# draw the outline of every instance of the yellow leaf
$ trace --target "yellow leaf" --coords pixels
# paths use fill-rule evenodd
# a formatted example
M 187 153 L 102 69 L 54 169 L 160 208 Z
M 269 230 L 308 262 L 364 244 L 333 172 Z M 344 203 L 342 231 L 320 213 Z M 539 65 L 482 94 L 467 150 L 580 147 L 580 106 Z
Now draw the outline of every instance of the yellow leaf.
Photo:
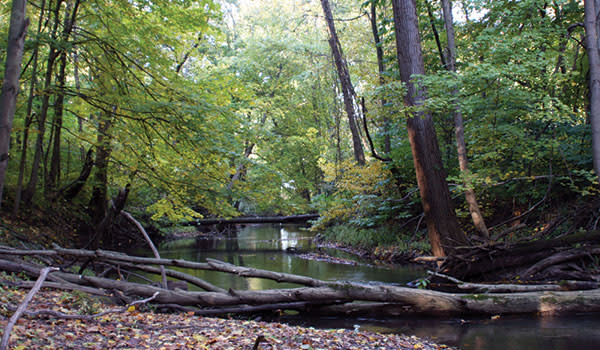
M 134 305 L 132 305 L 128 307 L 127 311 L 130 312 L 134 312 L 136 309 Z

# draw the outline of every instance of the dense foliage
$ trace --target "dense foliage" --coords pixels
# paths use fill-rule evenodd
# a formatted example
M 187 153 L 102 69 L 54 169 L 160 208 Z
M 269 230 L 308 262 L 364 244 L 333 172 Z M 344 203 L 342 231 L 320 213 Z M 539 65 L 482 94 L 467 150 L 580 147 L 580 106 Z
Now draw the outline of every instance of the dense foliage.
M 88 148 L 95 150 L 94 167 L 81 192 L 68 200 L 83 206 L 98 206 L 95 195 L 104 203 L 129 183 L 131 190 L 128 205 L 145 208 L 157 220 L 181 221 L 205 215 L 288 214 L 318 211 L 322 216 L 315 226 L 320 229 L 345 224 L 330 231 L 334 237 L 344 230 L 358 232 L 351 241 L 362 246 L 411 240 L 422 230 L 421 209 L 406 128 L 407 109 L 402 102 L 405 91 L 398 77 L 391 4 L 389 0 L 347 0 L 331 1 L 338 32 L 356 92 L 356 108 L 362 110 L 361 134 L 366 151 L 369 132 L 375 151 L 386 158 L 384 162 L 368 155 L 365 167 L 355 164 L 340 88 L 327 40 L 328 36 L 319 2 L 303 0 L 217 1 L 34 0 L 28 4 L 29 29 L 13 132 L 4 207 L 13 206 L 17 189 L 32 184 L 33 198 L 22 197 L 27 207 L 64 200 L 65 187 L 79 177 Z M 588 64 L 584 44 L 583 1 L 499 0 L 467 0 L 454 3 L 458 72 L 447 72 L 442 61 L 446 41 L 440 2 L 431 0 L 417 2 L 426 75 L 417 79 L 429 89 L 425 108 L 433 113 L 439 142 L 459 217 L 466 232 L 472 230 L 462 193 L 466 182 L 473 186 L 489 226 L 500 232 L 506 219 L 530 212 L 528 234 L 542 229 L 573 206 L 591 203 L 599 188 L 591 162 L 588 92 Z M 463 113 L 471 172 L 459 171 L 452 114 L 457 103 Z M 375 5 L 385 71 L 378 73 L 376 50 L 369 19 L 371 3 Z M 0 37 L 7 37 L 10 2 L 0 4 Z M 560 223 L 572 231 L 591 224 L 574 220 Z M 0 58 L 4 61 L 6 41 L 0 41 Z

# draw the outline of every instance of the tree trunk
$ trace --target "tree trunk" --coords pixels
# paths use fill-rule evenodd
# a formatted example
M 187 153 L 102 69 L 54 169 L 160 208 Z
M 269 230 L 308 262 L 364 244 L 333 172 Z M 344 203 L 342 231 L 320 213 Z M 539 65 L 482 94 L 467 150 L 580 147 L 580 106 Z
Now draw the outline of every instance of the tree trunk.
M 345 61 L 341 47 L 334 24 L 332 12 L 329 4 L 329 0 L 321 0 L 321 4 L 323 9 L 330 36 L 329 43 L 331 48 L 342 89 L 345 108 L 347 114 L 352 138 L 355 159 L 359 165 L 365 165 L 365 157 L 356 120 L 357 120 L 357 112 L 355 102 L 355 92 L 350 77 L 346 61 Z
M 52 40 L 50 45 L 45 76 L 44 91 L 40 113 L 38 117 L 38 129 L 31 172 L 30 178 L 22 197 L 24 202 L 30 203 L 36 191 L 37 185 L 39 178 L 39 171 L 43 150 L 43 143 L 45 135 L 46 123 L 47 116 L 50 103 L 50 94 L 48 93 L 52 82 L 54 68 L 54 64 L 59 53 L 56 46 L 58 28 L 60 19 L 59 20 L 60 8 L 62 0 L 57 0 L 56 6 L 54 10 L 54 22 L 51 36 Z M 49 3 L 51 8 L 52 2 Z
M 372 1 L 371 6 L 371 14 L 370 19 L 372 32 L 376 48 L 377 63 L 378 65 L 379 82 L 380 86 L 385 86 L 385 79 L 384 74 L 385 70 L 384 61 L 383 63 L 384 57 L 383 44 L 380 37 L 378 28 L 377 23 L 377 16 L 376 3 Z M 385 112 L 383 112 L 384 118 L 383 117 L 384 127 L 384 152 L 387 156 L 391 151 L 390 132 L 390 123 L 389 118 Z M 382 110 L 384 109 L 387 102 L 384 97 L 380 101 Z
M 10 134 L 16 108 L 16 102 L 19 89 L 19 81 L 21 70 L 21 66 L 24 49 L 24 43 L 29 21 L 25 16 L 26 12 L 26 0 L 13 0 L 10 20 L 4 78 L 0 95 L 0 204 L 1 204 L 6 171 L 8 165 L 10 142 Z
M 46 185 L 46 189 L 48 194 L 54 193 L 60 180 L 61 148 L 61 135 L 63 120 L 64 91 L 66 62 L 66 52 L 63 51 L 60 55 L 60 62 L 57 86 L 59 90 L 54 106 L 54 119 L 52 125 L 54 129 L 53 134 L 54 135 L 52 147 L 52 152 L 50 168 Z
M 33 64 L 32 73 L 29 91 L 29 96 L 27 104 L 27 108 L 25 118 L 25 125 L 23 133 L 23 138 L 18 178 L 13 214 L 17 215 L 19 211 L 23 188 L 23 184 L 27 157 L 29 134 L 29 129 L 33 120 L 32 114 L 34 97 L 36 96 L 35 90 L 37 82 L 39 49 L 39 42 L 36 42 L 33 54 Z M 40 14 L 38 23 L 37 34 L 39 35 L 41 32 L 43 21 L 46 1 L 42 0 L 40 7 Z
M 107 201 L 108 195 L 107 196 L 108 168 L 108 164 L 111 152 L 111 139 L 109 131 L 112 124 L 112 113 L 106 112 L 99 119 L 96 149 L 96 158 L 95 162 L 96 170 L 94 174 L 94 184 L 89 205 L 92 223 L 95 227 L 102 222 L 106 215 L 108 207 Z
M 592 153 L 594 169 L 598 177 L 600 177 L 600 54 L 598 40 L 599 40 L 597 12 L 598 14 L 597 2 L 593 0 L 584 0 L 585 12 L 586 48 L 589 62 L 590 76 L 589 86 L 590 92 L 590 118 L 592 130 Z
M 452 252 L 454 247 L 466 244 L 466 237 L 460 228 L 454 210 L 446 180 L 446 173 L 443 167 L 435 130 L 431 113 L 419 109 L 423 104 L 427 93 L 424 88 L 416 86 L 412 80 L 415 74 L 421 75 L 425 73 L 418 29 L 418 20 L 414 0 L 392 0 L 395 27 L 397 55 L 400 70 L 401 80 L 406 84 L 407 93 L 404 99 L 406 107 L 412 109 L 416 108 L 407 119 L 407 127 L 421 199 L 424 210 L 432 251 L 435 256 L 443 256 Z
M 430 2 L 425 0 L 429 20 L 438 50 L 438 52 L 442 66 L 447 69 L 447 65 L 445 56 L 442 47 L 441 42 L 437 28 L 435 24 L 435 20 Z
M 74 79 L 76 90 L 79 93 L 81 89 L 81 85 L 80 80 L 78 63 L 79 65 L 79 57 L 76 49 L 73 53 L 73 71 Z M 81 134 L 83 133 L 83 119 L 81 116 L 77 115 L 78 132 Z M 79 150 L 80 154 L 80 161 L 84 161 L 86 157 L 85 147 L 81 145 Z
M 54 136 L 52 148 L 52 153 L 50 170 L 46 187 L 48 193 L 54 192 L 60 180 L 61 148 L 61 136 L 63 120 L 66 74 L 66 69 L 68 52 L 63 48 L 60 53 L 60 66 L 57 81 L 58 92 L 54 108 Z M 79 4 L 79 0 L 75 0 L 74 5 L 71 0 L 67 4 L 64 21 L 64 28 L 62 36 L 63 45 L 66 45 L 76 17 Z
M 93 159 L 93 148 L 90 148 L 87 153 L 80 174 L 77 179 L 63 187 L 57 192 L 57 196 L 55 198 L 62 196 L 65 200 L 70 201 L 77 196 L 85 184 L 92 170 L 94 162 Z
M 489 240 L 489 232 L 486 225 L 469 178 L 469 170 L 467 153 L 464 135 L 464 128 L 462 114 L 460 107 L 457 103 L 454 112 L 455 135 L 456 139 L 458 157 L 460 170 L 463 175 L 463 183 L 465 187 L 465 196 L 474 225 L 481 237 L 485 240 Z M 447 70 L 451 72 L 456 72 L 456 47 L 454 39 L 455 37 L 453 23 L 451 0 L 442 0 L 442 3 L 448 47 Z M 452 93 L 453 97 L 459 94 L 456 88 Z

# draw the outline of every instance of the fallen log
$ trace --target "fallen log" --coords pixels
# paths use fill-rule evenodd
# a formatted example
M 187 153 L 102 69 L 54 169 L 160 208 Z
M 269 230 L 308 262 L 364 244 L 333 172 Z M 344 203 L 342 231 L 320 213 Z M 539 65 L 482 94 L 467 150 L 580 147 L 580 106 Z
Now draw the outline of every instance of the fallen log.
M 219 225 L 224 224 L 247 224 L 270 223 L 294 223 L 305 222 L 309 220 L 318 219 L 320 214 L 304 214 L 300 215 L 278 216 L 252 217 L 219 218 L 200 219 L 182 224 L 186 226 Z
M 450 276 L 435 272 L 427 271 L 428 274 L 434 276 L 442 278 L 455 283 L 458 289 L 468 291 L 472 293 L 503 293 L 526 292 L 549 291 L 582 290 L 584 290 L 600 288 L 600 283 L 583 281 L 560 281 L 559 283 L 539 284 L 507 284 L 501 283 L 497 284 L 465 282 Z
M 580 291 L 532 291 L 513 293 L 497 293 L 502 290 L 487 287 L 487 293 L 449 293 L 387 285 L 374 285 L 349 282 L 323 281 L 308 277 L 237 266 L 211 259 L 206 263 L 196 263 L 177 260 L 135 257 L 115 252 L 56 249 L 51 251 L 34 250 L 30 251 L 5 249 L 0 251 L 0 270 L 23 272 L 37 278 L 44 266 L 21 260 L 17 257 L 43 253 L 50 257 L 85 259 L 93 257 L 99 262 L 116 264 L 123 263 L 129 268 L 138 268 L 140 264 L 182 266 L 234 274 L 244 277 L 265 278 L 277 281 L 297 283 L 304 286 L 295 288 L 264 290 L 228 290 L 200 291 L 170 290 L 150 285 L 94 276 L 83 276 L 66 271 L 54 272 L 49 275 L 53 282 L 91 287 L 102 291 L 116 291 L 128 297 L 145 298 L 158 293 L 152 302 L 162 305 L 178 305 L 182 307 L 193 307 L 208 314 L 227 313 L 233 310 L 244 311 L 272 309 L 274 304 L 283 308 L 311 310 L 316 313 L 339 312 L 345 314 L 370 313 L 375 311 L 380 315 L 420 314 L 425 315 L 485 315 L 508 314 L 557 314 L 575 312 L 600 312 L 600 289 Z M 159 273 L 158 267 L 151 267 L 153 272 Z
M 455 276 L 463 280 L 484 280 L 497 279 L 498 275 L 503 272 L 529 266 L 549 257 L 555 253 L 557 248 L 570 248 L 576 244 L 595 244 L 600 243 L 600 231 L 585 232 L 547 240 L 539 240 L 509 245 L 499 243 L 480 246 L 459 248 L 456 254 L 447 258 L 442 266 L 442 271 L 449 275 Z M 520 271 L 514 276 L 529 277 L 529 274 L 525 275 Z

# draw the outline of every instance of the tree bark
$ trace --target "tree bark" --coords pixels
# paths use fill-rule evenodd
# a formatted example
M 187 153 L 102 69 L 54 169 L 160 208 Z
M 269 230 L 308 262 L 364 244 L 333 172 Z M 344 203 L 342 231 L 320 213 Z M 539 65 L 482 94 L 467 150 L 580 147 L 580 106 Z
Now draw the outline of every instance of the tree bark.
M 365 165 L 365 157 L 356 120 L 358 119 L 356 106 L 354 89 L 351 81 L 349 72 L 336 31 L 332 13 L 329 2 L 329 0 L 321 0 L 321 2 L 330 36 L 329 43 L 334 59 L 339 79 L 341 84 L 345 109 L 348 116 L 349 127 L 351 132 L 355 159 L 359 165 Z
M 99 119 L 98 124 L 96 148 L 96 158 L 95 162 L 96 170 L 94 174 L 94 184 L 89 205 L 93 226 L 99 225 L 107 213 L 108 205 L 107 201 L 109 196 L 107 195 L 108 189 L 108 164 L 111 152 L 111 138 L 109 130 L 111 129 L 113 114 L 105 111 Z
M 415 75 L 421 75 L 425 73 L 418 29 L 418 20 L 414 0 L 392 0 L 395 27 L 397 56 L 402 81 L 406 84 L 407 90 L 404 102 L 408 110 L 407 126 L 417 180 L 419 188 L 433 254 L 437 256 L 444 256 L 452 252 L 454 247 L 467 244 L 466 236 L 459 227 L 447 183 L 432 117 L 431 113 L 420 110 L 426 97 L 426 90 L 422 87 L 417 87 L 413 80 Z
M 460 106 L 456 103 L 454 113 L 455 134 L 456 140 L 458 157 L 460 170 L 463 175 L 463 183 L 465 187 L 465 198 L 469 207 L 470 214 L 475 227 L 480 235 L 485 240 L 489 240 L 489 232 L 482 215 L 469 177 L 469 169 L 467 153 L 464 135 L 464 127 L 462 113 Z M 448 45 L 447 70 L 456 73 L 456 50 L 452 11 L 452 7 L 451 0 L 442 0 L 443 13 Z M 456 97 L 459 91 L 455 88 L 451 94 Z
M 62 196 L 65 200 L 69 201 L 76 197 L 79 193 L 85 184 L 92 170 L 94 162 L 93 159 L 93 148 L 90 148 L 87 153 L 80 174 L 78 178 L 58 191 L 57 197 Z
M 4 77 L 2 85 L 2 90 L 0 94 L 0 206 L 1 204 L 6 171 L 8 165 L 10 142 L 10 135 L 16 107 L 17 96 L 19 91 L 19 81 L 21 70 L 21 66 L 24 49 L 24 43 L 29 21 L 25 16 L 26 12 L 26 0 L 13 0 L 11 12 Z
M 586 48 L 589 62 L 590 76 L 589 85 L 590 95 L 589 99 L 590 105 L 590 117 L 592 132 L 592 152 L 593 164 L 596 174 L 600 179 L 600 60 L 598 24 L 598 9 L 597 2 L 593 0 L 584 0 L 585 16 Z

